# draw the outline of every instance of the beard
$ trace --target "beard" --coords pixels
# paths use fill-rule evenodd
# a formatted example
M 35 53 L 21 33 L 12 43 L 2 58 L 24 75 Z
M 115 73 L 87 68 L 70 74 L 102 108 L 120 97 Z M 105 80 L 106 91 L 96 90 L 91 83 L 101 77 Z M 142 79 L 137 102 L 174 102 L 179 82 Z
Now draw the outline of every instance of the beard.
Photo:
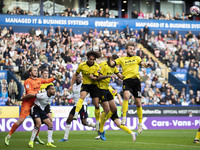
M 132 55 L 128 52 L 127 51 L 127 56 L 130 57 L 134 56 Z

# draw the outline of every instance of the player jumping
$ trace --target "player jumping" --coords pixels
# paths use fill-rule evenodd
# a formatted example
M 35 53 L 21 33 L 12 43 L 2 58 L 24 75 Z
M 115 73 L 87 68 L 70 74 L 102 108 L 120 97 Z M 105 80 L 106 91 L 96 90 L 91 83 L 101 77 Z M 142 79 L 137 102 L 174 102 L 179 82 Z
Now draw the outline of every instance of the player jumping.
M 81 75 L 77 75 L 76 79 L 76 83 L 73 85 L 73 89 L 72 94 L 67 98 L 69 99 L 73 98 L 75 102 L 75 104 L 71 111 L 70 112 L 70 113 L 66 122 L 65 132 L 64 137 L 63 139 L 59 140 L 59 142 L 63 142 L 68 141 L 69 134 L 71 125 L 71 123 L 73 119 L 75 113 L 76 105 L 80 97 L 80 93 L 82 84 L 81 80 Z M 96 127 L 95 123 L 91 122 L 92 121 L 87 120 L 88 116 L 87 111 L 87 101 L 86 103 L 84 100 L 83 105 L 79 113 L 80 115 L 81 120 L 83 125 L 85 126 L 89 126 L 94 128 Z
M 123 110 L 123 114 L 122 125 L 125 125 L 126 121 L 126 114 L 128 110 L 128 101 L 130 97 L 131 92 L 132 93 L 135 99 L 135 101 L 137 108 L 137 113 L 139 120 L 138 128 L 138 132 L 139 134 L 142 133 L 142 117 L 143 119 L 141 100 L 141 86 L 139 72 L 139 66 L 142 65 L 143 67 L 147 67 L 152 64 L 146 62 L 142 62 L 140 57 L 139 56 L 135 56 L 136 52 L 135 51 L 135 46 L 133 42 L 128 42 L 125 47 L 127 51 L 127 56 L 125 57 L 121 57 L 115 60 L 114 61 L 110 59 L 109 63 L 111 67 L 112 66 L 121 65 L 123 72 L 122 71 L 123 79 L 123 107 L 122 105 Z
M 78 114 L 82 107 L 82 103 L 89 92 L 95 107 L 96 128 L 98 131 L 99 127 L 100 116 L 99 101 L 99 96 L 100 96 L 98 87 L 97 86 L 98 82 L 96 79 L 98 78 L 98 74 L 99 66 L 95 61 L 96 59 L 100 57 L 100 53 L 92 51 L 88 51 L 90 52 L 87 52 L 87 61 L 83 63 L 79 64 L 78 68 L 76 71 L 76 72 L 71 81 L 71 85 L 69 89 L 69 91 L 72 90 L 73 86 L 74 83 L 79 73 L 82 72 L 83 78 L 83 83 L 81 87 L 80 98 L 77 103 L 75 113 L 73 119 L 76 120 L 77 120 Z

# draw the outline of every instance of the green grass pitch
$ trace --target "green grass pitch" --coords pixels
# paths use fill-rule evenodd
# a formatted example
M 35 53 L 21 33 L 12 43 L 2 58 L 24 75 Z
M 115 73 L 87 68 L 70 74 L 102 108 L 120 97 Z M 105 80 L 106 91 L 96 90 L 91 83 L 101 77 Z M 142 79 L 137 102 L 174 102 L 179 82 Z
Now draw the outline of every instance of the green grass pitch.
M 94 137 L 97 135 L 95 131 L 71 131 L 69 137 L 69 142 L 57 142 L 64 136 L 64 131 L 54 131 L 53 138 L 55 142 L 56 148 L 50 148 L 45 145 L 34 144 L 34 150 L 56 149 L 61 150 L 101 150 L 99 149 L 106 150 L 200 150 L 200 144 L 196 144 L 192 143 L 196 134 L 197 130 L 146 130 L 140 135 L 138 135 L 135 143 L 133 143 L 130 135 L 125 132 L 121 130 L 115 131 L 106 131 L 106 135 L 107 141 L 97 140 L 96 141 Z M 6 146 L 4 143 L 4 138 L 7 134 L 7 132 L 0 132 L 0 150 L 20 150 L 29 149 L 28 144 L 31 134 L 31 132 L 16 132 L 10 141 L 10 145 Z M 40 138 L 46 142 L 47 142 L 47 131 L 40 131 Z

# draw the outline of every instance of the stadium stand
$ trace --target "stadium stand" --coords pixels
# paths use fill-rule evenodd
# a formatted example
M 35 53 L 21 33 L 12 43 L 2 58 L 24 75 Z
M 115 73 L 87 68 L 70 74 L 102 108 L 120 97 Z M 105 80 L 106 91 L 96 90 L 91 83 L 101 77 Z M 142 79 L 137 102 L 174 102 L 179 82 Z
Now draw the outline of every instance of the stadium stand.
M 39 77 L 41 74 L 41 69 L 48 68 L 50 75 L 55 74 L 55 71 L 59 71 L 64 75 L 62 80 L 56 82 L 55 84 L 57 92 L 57 97 L 54 105 L 70 105 L 74 103 L 67 103 L 63 98 L 64 89 L 66 90 L 73 73 L 76 69 L 78 64 L 86 60 L 86 52 L 92 50 L 101 52 L 102 58 L 98 62 L 105 60 L 108 55 L 112 53 L 116 53 L 120 56 L 124 56 L 124 46 L 129 41 L 133 41 L 138 46 L 137 53 L 143 60 L 150 61 L 154 63 L 153 67 L 145 69 L 144 68 L 140 68 L 142 79 L 143 104 L 146 105 L 158 104 L 163 105 L 167 105 L 176 104 L 177 100 L 181 97 L 180 93 L 167 83 L 166 78 L 166 73 L 163 72 L 163 66 L 167 65 L 170 68 L 179 72 L 188 72 L 194 75 L 200 75 L 194 72 L 199 72 L 199 59 L 193 59 L 198 56 L 199 46 L 199 34 L 197 37 L 190 32 L 182 38 L 182 35 L 175 35 L 176 33 L 170 33 L 170 31 L 166 34 L 159 33 L 154 36 L 152 31 L 148 36 L 148 40 L 144 40 L 147 33 L 142 37 L 142 29 L 138 35 L 137 31 L 133 31 L 128 37 L 124 31 L 118 32 L 118 30 L 112 32 L 106 29 L 104 31 L 95 29 L 81 35 L 74 34 L 72 29 L 64 30 L 52 27 L 47 33 L 47 37 L 43 34 L 46 29 L 36 29 L 30 31 L 30 33 L 16 33 L 11 28 L 7 29 L 5 26 L 1 32 L 1 56 L 0 54 L 1 62 L 1 68 L 5 70 L 9 70 L 15 73 L 21 82 L 28 77 L 27 69 L 31 66 L 36 65 L 39 70 Z M 119 93 L 122 90 L 121 81 L 113 79 L 112 85 Z M 183 54 L 187 49 L 191 49 L 191 53 L 188 54 L 184 53 L 184 61 L 183 58 Z M 152 54 L 140 44 L 137 44 L 140 42 L 152 52 Z M 69 79 L 67 83 L 64 83 L 65 79 Z M 185 101 L 181 98 L 181 102 Z M 134 103 L 130 101 L 130 105 Z M 164 67 L 165 72 L 167 67 Z M 191 102 L 187 99 L 189 104 Z

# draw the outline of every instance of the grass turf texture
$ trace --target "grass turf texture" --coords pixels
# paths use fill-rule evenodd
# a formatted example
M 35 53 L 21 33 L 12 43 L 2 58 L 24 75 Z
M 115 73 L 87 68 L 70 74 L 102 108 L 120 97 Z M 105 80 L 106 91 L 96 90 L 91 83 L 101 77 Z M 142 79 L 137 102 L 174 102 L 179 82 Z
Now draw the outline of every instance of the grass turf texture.
M 54 131 L 53 135 L 54 143 L 57 147 L 55 148 L 50 148 L 45 145 L 34 144 L 34 150 L 56 149 L 63 150 L 101 150 L 99 149 L 108 150 L 142 150 L 140 149 L 149 150 L 200 150 L 200 144 L 196 144 L 192 143 L 196 134 L 197 130 L 146 130 L 140 135 L 138 135 L 135 143 L 132 142 L 132 137 L 128 134 L 121 130 L 115 131 L 106 131 L 106 135 L 107 141 L 95 140 L 97 133 L 94 131 L 71 131 L 69 137 L 69 142 L 58 142 L 58 140 L 62 139 L 65 131 Z M 29 149 L 28 144 L 31 134 L 31 132 L 16 132 L 10 141 L 10 145 L 6 146 L 4 143 L 4 138 L 7 134 L 7 132 L 0 132 L 0 150 L 18 150 Z M 47 131 L 40 131 L 40 137 L 46 144 L 47 140 Z

